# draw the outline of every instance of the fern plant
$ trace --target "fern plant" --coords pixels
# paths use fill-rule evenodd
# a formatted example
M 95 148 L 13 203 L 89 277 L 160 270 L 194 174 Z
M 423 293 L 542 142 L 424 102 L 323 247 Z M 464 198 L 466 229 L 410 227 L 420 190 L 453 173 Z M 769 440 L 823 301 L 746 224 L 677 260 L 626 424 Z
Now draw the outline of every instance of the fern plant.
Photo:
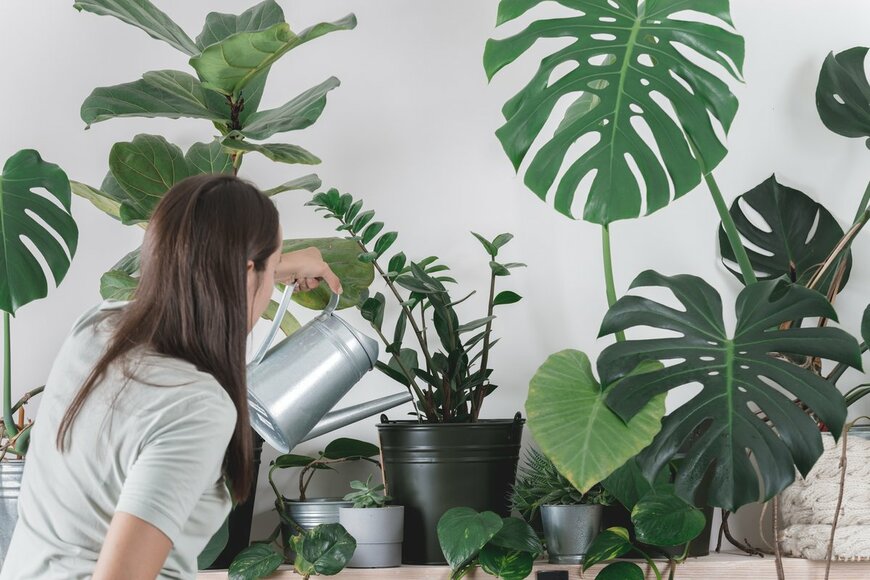
M 544 505 L 577 505 L 586 504 L 611 505 L 615 500 L 600 484 L 596 484 L 585 494 L 580 492 L 566 477 L 561 474 L 551 460 L 537 449 L 529 448 L 525 455 L 524 465 L 520 466 L 511 497 L 511 507 L 518 512 L 528 521 L 532 520 L 540 507 Z

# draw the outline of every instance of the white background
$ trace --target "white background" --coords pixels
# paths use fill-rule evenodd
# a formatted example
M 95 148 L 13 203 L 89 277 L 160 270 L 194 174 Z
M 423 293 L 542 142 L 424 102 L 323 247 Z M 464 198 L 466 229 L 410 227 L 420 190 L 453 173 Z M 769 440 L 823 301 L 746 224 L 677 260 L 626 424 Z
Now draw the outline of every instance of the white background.
M 485 40 L 495 34 L 496 0 L 282 1 L 288 21 L 295 30 L 354 11 L 360 23 L 356 30 L 331 34 L 290 53 L 273 67 L 261 108 L 274 107 L 332 75 L 341 79 L 320 120 L 308 130 L 271 139 L 303 145 L 324 160 L 316 169 L 326 185 L 361 196 L 387 225 L 401 234 L 395 247 L 418 259 L 435 253 L 451 266 L 464 291 L 479 290 L 459 313 L 469 320 L 483 315 L 487 260 L 470 229 L 490 237 L 507 230 L 517 237 L 504 251 L 504 259 L 530 264 L 501 285 L 526 297 L 520 304 L 501 308 L 495 332 L 503 338 L 491 357 L 499 390 L 485 405 L 484 417 L 508 417 L 522 409 L 530 377 L 551 352 L 576 347 L 594 356 L 610 341 L 595 339 L 605 307 L 598 227 L 564 218 L 531 194 L 514 172 L 493 133 L 501 123 L 500 106 L 526 82 L 552 44 L 540 46 L 487 84 L 481 61 Z M 813 100 L 818 71 L 826 53 L 869 43 L 870 3 L 851 0 L 735 0 L 732 7 L 733 21 L 746 40 L 745 84 L 734 85 L 741 105 L 728 140 L 730 153 L 714 174 L 729 201 L 775 173 L 781 181 L 822 201 L 842 223 L 850 222 L 870 174 L 870 154 L 861 142 L 828 132 L 818 118 Z M 148 70 L 172 68 L 189 71 L 184 54 L 116 20 L 75 11 L 70 1 L 0 1 L 0 52 L 3 56 L 1 161 L 22 148 L 37 148 L 47 160 L 60 164 L 73 179 L 98 186 L 106 172 L 110 146 L 140 133 L 157 133 L 186 149 L 192 142 L 209 140 L 214 131 L 208 121 L 127 119 L 99 123 L 86 132 L 77 112 L 92 88 L 132 81 Z M 72 207 L 80 229 L 79 249 L 64 283 L 46 299 L 21 308 L 13 323 L 13 377 L 16 394 L 42 384 L 67 330 L 80 313 L 98 300 L 99 275 L 142 240 L 140 228 L 122 226 L 77 197 Z M 652 217 L 613 225 L 617 287 L 622 293 L 636 273 L 650 267 L 669 274 L 693 273 L 713 283 L 731 305 L 740 286 L 717 262 L 715 238 L 717 219 L 709 194 L 703 186 Z M 856 264 L 848 290 L 837 304 L 846 328 L 854 332 L 870 291 L 869 236 L 855 243 Z M 288 192 L 279 198 L 285 237 L 331 236 L 332 226 L 301 205 L 311 197 L 305 192 Z M 250 4 L 225 0 L 170 2 L 156 2 L 195 38 L 208 11 L 239 12 Z M 266 188 L 307 172 L 305 168 L 277 164 L 249 155 L 240 174 Z M 397 385 L 373 372 L 346 397 L 348 404 L 396 392 Z M 318 475 L 314 493 L 341 495 L 349 478 L 365 475 L 363 466 Z M 264 468 L 260 475 L 255 536 L 267 533 L 275 521 Z M 341 434 L 375 441 L 375 418 L 344 430 Z M 736 536 L 755 536 L 757 526 L 748 512 L 737 525 Z M 294 486 L 289 472 L 279 477 L 283 489 L 292 497 Z M 314 452 L 328 437 L 302 445 L 296 452 Z M 505 26 L 497 37 L 517 31 L 525 20 Z M 559 14 L 558 6 L 545 6 L 534 15 Z M 365 323 L 352 311 L 346 317 L 363 329 Z M 671 407 L 682 399 L 679 393 L 668 400 Z

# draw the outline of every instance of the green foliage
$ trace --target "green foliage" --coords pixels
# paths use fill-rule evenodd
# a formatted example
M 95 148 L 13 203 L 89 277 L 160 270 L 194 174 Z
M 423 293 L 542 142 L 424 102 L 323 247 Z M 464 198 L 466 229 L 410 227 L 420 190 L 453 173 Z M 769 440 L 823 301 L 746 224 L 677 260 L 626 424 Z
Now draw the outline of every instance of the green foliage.
M 343 497 L 344 500 L 353 502 L 353 508 L 380 508 L 385 506 L 386 502 L 391 501 L 391 497 L 384 494 L 385 485 L 381 484 L 372 486 L 372 476 L 370 475 L 365 483 L 355 480 L 350 483 L 351 488 L 356 491 L 349 493 Z
M 602 336 L 641 325 L 674 332 L 680 336 L 620 342 L 606 348 L 598 360 L 599 373 L 607 387 L 607 405 L 626 421 L 645 408 L 651 399 L 677 387 L 694 382 L 701 382 L 702 390 L 663 420 L 662 430 L 638 458 L 644 473 L 650 481 L 677 452 L 685 450 L 686 458 L 679 465 L 675 481 L 678 495 L 691 501 L 707 475 L 716 483 L 709 487 L 709 504 L 733 511 L 749 502 L 769 499 L 794 481 L 794 466 L 805 476 L 823 449 L 817 427 L 808 414 L 783 393 L 790 393 L 815 413 L 834 432 L 840 433 L 847 412 L 842 398 L 836 388 L 818 376 L 783 359 L 776 353 L 825 358 L 859 368 L 861 364 L 857 342 L 848 334 L 836 328 L 779 328 L 784 323 L 803 318 L 822 316 L 835 320 L 837 314 L 822 294 L 779 280 L 758 282 L 742 290 L 736 301 L 737 326 L 732 337 L 726 332 L 720 295 L 702 279 L 687 275 L 668 277 L 649 270 L 637 276 L 631 287 L 664 287 L 682 304 L 682 311 L 639 296 L 624 296 L 609 310 L 601 326 Z M 638 363 L 651 359 L 678 362 L 642 375 L 629 375 Z M 756 404 L 765 418 L 754 412 Z
M 384 231 L 384 222 L 374 221 L 375 211 L 363 209 L 363 202 L 334 189 L 315 195 L 308 204 L 325 217 L 339 221 L 338 231 L 344 232 L 358 244 L 358 260 L 373 266 L 387 285 L 399 308 L 394 331 L 390 334 L 383 328 L 387 298 L 380 292 L 361 303 L 361 315 L 370 323 L 384 343 L 390 358 L 388 362 L 377 362 L 377 368 L 416 395 L 419 415 L 430 422 L 464 422 L 477 420 L 484 398 L 497 387 L 490 382 L 489 353 L 498 340 L 491 340 L 495 306 L 518 302 L 522 297 L 512 292 L 495 293 L 496 279 L 525 264 L 496 262 L 500 251 L 514 236 L 506 233 L 489 240 L 478 234 L 473 234 L 482 244 L 489 258 L 491 283 L 486 316 L 462 324 L 455 307 L 474 293 L 453 301 L 445 285 L 457 282 L 442 272 L 450 269 L 433 255 L 417 262 L 408 260 L 404 252 L 395 253 L 384 268 L 383 259 L 399 237 L 395 231 Z M 435 328 L 439 341 L 429 343 L 426 328 Z M 416 343 L 413 348 L 406 344 L 406 335 L 411 332 Z
M 329 524 L 322 524 L 307 532 L 298 534 L 291 539 L 292 548 L 296 555 L 294 563 L 295 570 L 306 579 L 313 575 L 336 575 L 344 568 L 353 555 L 356 547 L 356 540 L 338 522 Z
M 445 557 L 452 569 L 451 580 L 459 579 L 479 565 L 487 574 L 507 580 L 520 580 L 527 577 L 531 572 L 534 559 L 543 552 L 543 547 L 533 529 L 525 522 L 516 518 L 502 518 L 492 512 L 478 512 L 465 506 L 449 509 L 440 519 L 437 528 L 438 538 Z
M 253 580 L 266 577 L 276 571 L 283 561 L 283 557 L 274 551 L 268 543 L 254 543 L 238 554 L 230 565 L 228 572 L 229 580 Z
M 817 108 L 822 121 L 830 130 L 847 137 L 870 138 L 870 80 L 866 75 L 864 65 L 868 51 L 868 47 L 855 47 L 836 54 L 830 53 L 825 60 L 819 76 L 816 93 Z M 870 148 L 870 139 L 867 146 Z
M 572 38 L 574 42 L 546 56 L 531 79 L 501 110 L 506 123 L 495 132 L 516 170 L 529 156 L 524 182 L 539 197 L 545 200 L 560 174 L 551 202 L 558 211 L 570 217 L 581 180 L 594 172 L 583 214 L 585 220 L 601 224 L 640 216 L 643 207 L 642 196 L 645 189 L 646 214 L 658 210 L 698 186 L 704 172 L 712 170 L 727 152 L 714 131 L 710 118 L 716 119 L 727 134 L 737 110 L 737 100 L 720 76 L 739 78 L 744 56 L 743 38 L 720 25 L 731 23 L 727 0 L 692 4 L 692 10 L 720 21 L 712 25 L 683 15 L 684 3 L 630 0 L 614 3 L 591 0 L 559 3 L 573 11 L 571 16 L 534 21 L 515 35 L 487 42 L 483 62 L 488 78 L 524 55 L 539 39 Z M 528 153 L 563 96 L 574 98 L 555 132 L 532 157 Z M 522 16 L 545 0 L 501 0 L 498 12 L 498 26 Z M 598 137 L 573 160 L 567 160 L 568 170 L 559 174 L 570 148 L 585 136 Z M 686 45 L 718 66 L 715 74 L 687 57 L 679 49 Z M 639 120 L 652 131 L 652 143 L 643 138 L 633 120 Z M 554 70 L 570 63 L 573 69 L 554 80 Z M 636 163 L 645 184 L 638 183 L 628 158 Z M 664 98 L 675 115 L 653 97 Z
M 610 505 L 614 499 L 599 485 L 595 485 L 585 494 L 580 492 L 566 477 L 561 474 L 551 460 L 541 452 L 534 448 L 529 448 L 526 452 L 524 462 L 519 468 L 511 496 L 512 509 L 520 513 L 527 521 L 531 521 L 542 505 L 572 505 L 589 504 Z
M 229 539 L 229 517 L 227 517 L 219 529 L 210 539 L 206 546 L 199 555 L 197 559 L 197 568 L 200 570 L 206 569 L 213 564 L 226 547 Z

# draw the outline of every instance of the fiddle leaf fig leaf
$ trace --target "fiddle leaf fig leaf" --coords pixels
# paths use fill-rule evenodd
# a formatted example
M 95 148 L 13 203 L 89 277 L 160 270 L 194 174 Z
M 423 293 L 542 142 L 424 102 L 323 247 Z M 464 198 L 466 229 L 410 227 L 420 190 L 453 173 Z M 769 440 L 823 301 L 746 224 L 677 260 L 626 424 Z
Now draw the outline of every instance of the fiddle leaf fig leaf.
M 123 198 L 119 198 L 109 193 L 79 182 L 74 181 L 70 181 L 71 192 L 89 201 L 96 207 L 108 215 L 119 221 L 120 221 L 120 211 Z
M 245 136 L 255 140 L 265 139 L 277 133 L 303 129 L 313 124 L 320 116 L 325 107 L 327 93 L 340 85 L 340 81 L 335 77 L 331 77 L 322 83 L 304 92 L 278 108 L 255 112 L 251 114 L 241 132 Z
M 56 286 L 64 279 L 77 248 L 78 230 L 71 212 L 71 188 L 67 176 L 59 166 L 43 160 L 36 150 L 20 150 L 7 160 L 0 176 L 0 274 L 0 310 L 12 314 L 19 308 L 35 300 L 45 297 L 48 292 L 48 280 L 37 255 L 46 263 Z M 25 238 L 33 245 L 33 250 L 23 243 Z
M 200 51 L 236 33 L 262 30 L 285 21 L 285 17 L 282 8 L 273 0 L 265 0 L 237 15 L 214 12 L 208 13 L 202 32 L 196 37 L 196 45 Z
M 796 398 L 835 433 L 840 433 L 847 415 L 843 397 L 834 385 L 814 373 L 784 359 L 781 355 L 817 357 L 860 368 L 861 362 L 857 341 L 839 328 L 780 328 L 781 324 L 804 318 L 823 317 L 836 320 L 835 310 L 821 293 L 781 280 L 760 281 L 743 289 L 736 300 L 736 327 L 732 335 L 726 330 L 721 299 L 716 290 L 701 278 L 687 275 L 665 276 L 650 270 L 641 273 L 630 287 L 661 287 L 670 291 L 683 306 L 679 310 L 639 296 L 625 295 L 607 313 L 601 327 L 601 336 L 640 326 L 670 330 L 679 336 L 619 342 L 606 348 L 598 359 L 599 374 L 606 385 L 606 404 L 623 420 L 630 420 L 652 400 L 677 387 L 699 382 L 702 390 L 663 419 L 661 431 L 637 458 L 644 474 L 650 482 L 677 453 L 685 453 L 675 478 L 677 495 L 691 502 L 709 476 L 708 504 L 733 511 L 746 503 L 768 500 L 794 480 L 795 466 L 805 476 L 823 451 L 819 428 L 807 412 L 791 399 Z M 641 375 L 628 375 L 639 362 L 652 359 L 677 362 Z
M 318 157 L 301 147 L 295 145 L 287 144 L 270 143 L 266 144 L 256 144 L 249 141 L 231 138 L 226 138 L 221 141 L 222 146 L 231 151 L 244 153 L 249 152 L 256 152 L 261 154 L 273 161 L 291 164 L 309 164 L 307 165 L 319 164 L 321 161 Z
M 573 218 L 580 182 L 594 173 L 583 211 L 584 220 L 602 224 L 652 213 L 697 187 L 704 173 L 713 169 L 724 157 L 727 150 L 714 131 L 711 118 L 727 133 L 738 109 L 738 101 L 721 77 L 729 76 L 739 79 L 744 57 L 744 39 L 721 24 L 731 25 L 727 0 L 693 3 L 691 10 L 719 21 L 714 24 L 685 17 L 686 2 L 629 0 L 617 2 L 582 0 L 559 3 L 577 12 L 572 16 L 534 21 L 520 32 L 506 38 L 487 40 L 483 60 L 488 79 L 523 55 L 542 38 L 573 38 L 574 42 L 546 56 L 532 78 L 501 110 L 506 122 L 495 133 L 516 170 L 530 157 L 523 181 L 540 199 L 549 199 L 557 211 Z M 566 96 L 575 99 L 552 136 L 533 156 L 529 153 L 559 101 Z M 499 8 L 498 25 L 517 18 L 546 0 L 501 0 Z M 576 159 L 566 159 L 577 142 L 587 136 L 595 137 Z M 716 64 L 702 66 L 683 55 L 686 47 Z M 574 69 L 554 79 L 554 70 L 569 65 Z M 651 131 L 651 140 L 643 137 L 640 126 Z
M 816 93 L 817 108 L 822 121 L 830 130 L 846 137 L 870 137 L 870 81 L 866 75 L 864 65 L 868 51 L 868 47 L 855 47 L 836 54 L 830 53 L 825 60 L 820 73 Z
M 188 55 L 194 55 L 199 53 L 199 49 L 186 33 L 169 17 L 157 8 L 148 0 L 77 0 L 73 6 L 79 11 L 84 10 L 95 14 L 112 16 L 126 23 L 141 29 L 153 38 L 164 41 Z
M 225 173 L 229 174 L 233 173 L 233 161 L 230 155 L 228 155 L 218 140 L 214 140 L 209 143 L 194 143 L 189 149 L 185 155 L 185 159 L 192 174 L 221 173 Z
M 360 248 L 354 240 L 338 238 L 313 238 L 311 239 L 285 240 L 282 247 L 284 253 L 315 246 L 321 253 L 323 259 L 341 280 L 343 292 L 340 297 L 337 310 L 358 306 L 374 279 L 374 269 L 372 265 L 361 262 L 356 258 Z M 323 310 L 329 302 L 332 293 L 323 282 L 319 287 L 311 291 L 294 293 L 293 300 L 304 307 L 315 310 Z
M 294 190 L 305 190 L 312 192 L 319 188 L 322 183 L 319 177 L 315 174 L 311 174 L 291 180 L 273 188 L 264 191 L 263 193 L 270 197 L 282 192 Z

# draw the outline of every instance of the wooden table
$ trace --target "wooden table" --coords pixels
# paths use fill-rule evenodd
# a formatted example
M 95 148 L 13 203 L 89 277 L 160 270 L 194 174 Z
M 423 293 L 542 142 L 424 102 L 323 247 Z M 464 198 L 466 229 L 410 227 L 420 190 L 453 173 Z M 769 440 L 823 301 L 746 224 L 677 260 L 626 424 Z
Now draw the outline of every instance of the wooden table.
M 751 557 L 743 554 L 723 553 L 700 558 L 692 558 L 677 567 L 676 580 L 777 580 L 774 557 Z M 346 569 L 336 577 L 345 580 L 447 580 L 448 568 L 436 566 L 404 566 L 399 568 L 379 569 Z M 825 562 L 787 558 L 783 560 L 786 580 L 824 580 Z M 831 569 L 830 580 L 870 580 L 870 562 L 833 562 Z M 579 566 L 560 566 L 541 563 L 535 567 L 535 571 L 554 570 L 568 570 L 570 580 L 580 580 Z M 283 567 L 270 579 L 281 580 L 297 580 L 301 578 L 288 567 Z M 198 578 L 202 580 L 227 579 L 226 571 L 199 572 Z M 465 577 L 474 580 L 483 580 L 491 577 L 478 570 Z M 583 575 L 583 580 L 594 579 L 601 566 L 595 566 Z M 666 579 L 666 562 L 662 562 L 659 567 Z M 647 570 L 646 579 L 653 580 L 655 576 L 651 570 Z M 535 579 L 534 573 L 529 579 Z

